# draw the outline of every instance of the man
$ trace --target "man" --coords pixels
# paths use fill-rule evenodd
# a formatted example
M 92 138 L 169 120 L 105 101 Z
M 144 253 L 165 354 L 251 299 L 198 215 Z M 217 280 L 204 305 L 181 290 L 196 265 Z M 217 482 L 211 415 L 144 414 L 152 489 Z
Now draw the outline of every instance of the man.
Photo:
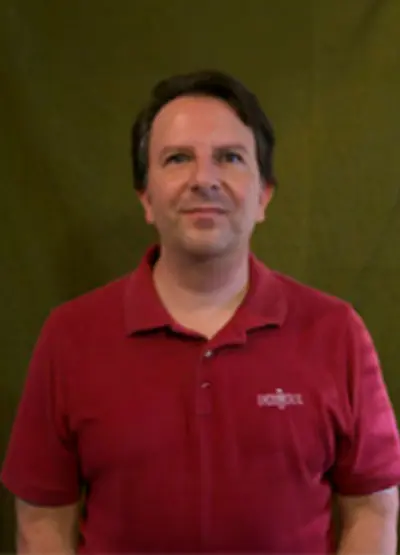
M 46 322 L 33 356 L 3 470 L 2 479 L 17 499 L 18 553 L 86 553 L 91 554 L 156 552 L 331 553 L 335 550 L 332 527 L 332 501 L 338 497 L 342 525 L 338 554 L 388 554 L 396 553 L 397 485 L 400 480 L 400 446 L 395 420 L 372 342 L 361 320 L 349 305 L 266 268 L 250 252 L 249 242 L 255 224 L 262 221 L 275 187 L 272 166 L 273 132 L 254 95 L 232 77 L 213 71 L 172 77 L 157 85 L 147 107 L 138 117 L 132 132 L 132 151 L 135 185 L 148 223 L 156 225 L 161 245 L 150 248 L 137 270 L 126 277 L 57 308 Z M 79 545 L 75 546 L 74 530 L 79 519 Z M 78 515 L 83 490 L 84 514 Z

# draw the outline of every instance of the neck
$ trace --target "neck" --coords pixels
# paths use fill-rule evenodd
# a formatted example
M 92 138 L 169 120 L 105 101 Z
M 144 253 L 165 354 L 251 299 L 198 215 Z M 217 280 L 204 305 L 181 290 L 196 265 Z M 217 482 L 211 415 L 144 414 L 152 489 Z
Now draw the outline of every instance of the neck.
M 249 274 L 249 253 L 247 249 L 242 252 L 235 252 L 219 257 L 215 257 L 210 259 L 191 256 L 186 254 L 173 252 L 162 248 L 154 270 L 154 281 L 157 290 L 163 300 L 170 299 L 176 304 L 191 310 L 210 307 L 225 306 L 243 297 L 247 286 Z

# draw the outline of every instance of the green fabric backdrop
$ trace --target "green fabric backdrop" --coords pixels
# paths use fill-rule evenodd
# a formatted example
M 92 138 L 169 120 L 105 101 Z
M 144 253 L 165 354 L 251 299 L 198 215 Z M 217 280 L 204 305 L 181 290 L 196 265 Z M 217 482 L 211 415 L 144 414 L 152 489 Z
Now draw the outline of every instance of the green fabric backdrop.
M 155 81 L 173 72 L 213 67 L 233 72 L 258 94 L 277 131 L 276 169 L 281 186 L 266 223 L 258 229 L 254 241 L 254 250 L 266 263 L 307 283 L 352 301 L 368 323 L 379 350 L 395 409 L 400 412 L 400 350 L 396 347 L 400 329 L 400 209 L 399 205 L 400 159 L 400 0 L 204 0 L 192 4 L 184 0 L 74 0 L 51 2 L 44 0 L 0 0 L 0 185 L 0 234 L 1 256 L 0 291 L 1 392 L 0 456 L 3 455 L 30 354 L 43 320 L 54 306 L 132 269 L 154 235 L 145 225 L 131 186 L 128 133 L 133 117 Z M 12 506 L 10 497 L 1 489 L 0 516 L 0 546 L 3 553 L 12 550 Z

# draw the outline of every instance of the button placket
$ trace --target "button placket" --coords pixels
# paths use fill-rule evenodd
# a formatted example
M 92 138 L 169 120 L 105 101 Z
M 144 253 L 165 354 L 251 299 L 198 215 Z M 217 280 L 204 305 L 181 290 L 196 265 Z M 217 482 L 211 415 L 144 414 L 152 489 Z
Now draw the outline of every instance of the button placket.
M 210 378 L 210 371 L 209 366 L 214 353 L 211 349 L 207 349 L 203 354 L 199 365 L 198 384 L 196 409 L 197 415 L 209 415 L 212 411 L 212 384 Z
M 215 363 L 214 359 L 215 353 L 212 349 L 206 349 L 201 355 L 198 365 L 196 378 L 197 382 L 196 387 L 196 404 L 197 422 L 199 434 L 200 469 L 201 475 L 201 533 L 203 541 L 206 543 L 210 536 L 210 531 L 212 523 L 210 519 L 212 498 L 212 471 L 213 465 L 212 440 L 213 434 L 211 433 L 213 425 L 212 413 L 213 405 L 212 400 L 213 390 L 212 369 Z

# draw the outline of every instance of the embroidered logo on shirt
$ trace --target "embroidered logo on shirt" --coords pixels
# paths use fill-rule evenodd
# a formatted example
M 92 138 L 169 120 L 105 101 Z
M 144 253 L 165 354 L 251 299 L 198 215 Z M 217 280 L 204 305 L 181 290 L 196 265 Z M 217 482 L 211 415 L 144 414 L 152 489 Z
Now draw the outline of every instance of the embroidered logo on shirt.
M 303 399 L 301 394 L 297 393 L 286 393 L 280 388 L 276 388 L 275 393 L 265 394 L 257 394 L 257 403 L 259 407 L 275 407 L 281 410 L 285 410 L 288 406 L 297 405 L 303 405 Z

